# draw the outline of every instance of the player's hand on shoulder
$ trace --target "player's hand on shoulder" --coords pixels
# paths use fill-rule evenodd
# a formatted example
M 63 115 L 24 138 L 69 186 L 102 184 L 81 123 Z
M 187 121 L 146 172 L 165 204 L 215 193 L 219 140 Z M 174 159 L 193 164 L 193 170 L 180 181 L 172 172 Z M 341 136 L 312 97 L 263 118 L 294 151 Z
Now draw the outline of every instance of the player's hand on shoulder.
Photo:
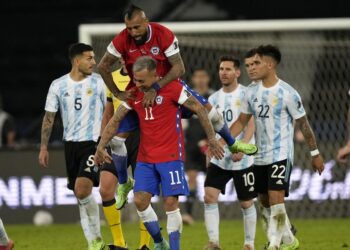
M 324 162 L 323 157 L 319 154 L 316 156 L 312 157 L 312 167 L 314 171 L 314 172 L 318 172 L 320 176 L 324 169 Z
M 118 92 L 118 94 L 114 96 L 122 101 L 126 101 L 131 99 L 131 100 L 135 99 L 135 90 L 133 89 L 129 89 L 131 90 L 122 91 Z
M 222 159 L 224 156 L 224 149 L 222 145 L 215 139 L 212 139 L 208 141 L 208 155 L 211 157 L 215 157 L 217 159 Z
M 144 96 L 142 102 L 143 107 L 145 108 L 152 107 L 155 101 L 155 100 L 157 93 L 157 92 L 154 88 L 150 88 L 147 92 L 144 92 Z
M 38 158 L 40 166 L 45 167 L 45 168 L 48 167 L 49 157 L 49 153 L 47 149 L 41 149 L 39 153 L 39 157 Z

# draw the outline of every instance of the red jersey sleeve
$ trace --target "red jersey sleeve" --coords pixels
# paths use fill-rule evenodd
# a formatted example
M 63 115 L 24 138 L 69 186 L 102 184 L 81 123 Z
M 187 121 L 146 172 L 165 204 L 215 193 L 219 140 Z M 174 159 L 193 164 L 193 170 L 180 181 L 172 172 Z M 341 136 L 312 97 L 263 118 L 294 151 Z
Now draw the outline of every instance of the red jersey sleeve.
M 157 34 L 159 31 L 159 35 L 156 36 L 159 37 L 161 46 L 161 51 L 165 51 L 164 52 L 167 57 L 169 57 L 177 53 L 179 53 L 180 49 L 179 51 L 178 41 L 176 37 L 172 31 L 164 26 L 161 26 L 163 25 L 153 23 L 154 27 L 157 31 Z
M 127 40 L 128 36 L 127 31 L 125 28 L 124 30 L 114 37 L 114 38 L 110 44 L 108 45 L 107 50 L 109 53 L 119 58 L 123 56 L 125 53 L 126 49 L 125 45 L 127 44 Z
M 181 105 L 191 96 L 191 94 L 182 84 L 177 81 L 176 81 L 171 84 L 171 96 L 173 101 Z

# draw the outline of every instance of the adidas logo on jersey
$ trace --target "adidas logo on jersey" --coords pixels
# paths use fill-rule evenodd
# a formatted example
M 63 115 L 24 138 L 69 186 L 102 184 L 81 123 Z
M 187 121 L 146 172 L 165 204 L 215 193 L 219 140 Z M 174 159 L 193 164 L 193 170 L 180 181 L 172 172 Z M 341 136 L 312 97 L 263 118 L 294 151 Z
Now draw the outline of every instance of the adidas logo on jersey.
M 254 192 L 254 190 L 255 190 L 253 186 L 249 188 L 249 192 Z
M 276 184 L 280 185 L 284 185 L 283 184 L 282 180 L 279 179 L 276 183 Z
M 252 101 L 254 102 L 258 102 L 258 99 L 256 98 Z
M 91 173 L 91 171 L 90 167 L 88 167 L 83 170 L 90 173 Z
M 69 97 L 70 96 L 68 92 L 67 91 L 64 95 L 64 97 Z

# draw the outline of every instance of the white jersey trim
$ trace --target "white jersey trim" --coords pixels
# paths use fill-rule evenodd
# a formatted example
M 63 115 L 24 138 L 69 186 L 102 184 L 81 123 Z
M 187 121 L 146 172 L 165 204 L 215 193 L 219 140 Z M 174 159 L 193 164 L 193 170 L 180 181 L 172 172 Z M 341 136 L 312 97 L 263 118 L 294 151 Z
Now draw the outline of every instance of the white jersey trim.
M 183 86 L 178 100 L 178 104 L 182 105 L 183 103 L 187 101 L 187 100 L 192 94 Z
M 173 41 L 169 47 L 164 51 L 166 52 L 164 52 L 167 57 L 169 57 L 180 52 L 179 46 L 178 44 L 178 40 L 175 36 Z
M 127 103 L 123 101 L 121 104 L 126 108 L 129 110 L 133 110 L 132 109 Z
M 121 54 L 118 52 L 113 43 L 114 42 L 109 42 L 111 43 L 107 46 L 107 50 L 108 52 L 116 57 L 121 58 Z

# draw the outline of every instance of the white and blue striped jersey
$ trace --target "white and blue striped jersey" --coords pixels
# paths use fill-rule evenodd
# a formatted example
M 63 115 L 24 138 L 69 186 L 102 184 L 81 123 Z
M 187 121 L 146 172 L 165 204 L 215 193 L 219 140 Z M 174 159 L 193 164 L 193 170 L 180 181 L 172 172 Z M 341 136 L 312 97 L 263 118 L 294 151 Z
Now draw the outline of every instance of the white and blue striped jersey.
M 238 117 L 241 111 L 241 104 L 243 101 L 247 88 L 239 83 L 238 87 L 233 91 L 229 93 L 224 92 L 222 88 L 211 95 L 208 99 L 212 106 L 222 113 L 225 121 L 229 127 L 231 126 Z M 214 164 L 225 170 L 240 170 L 245 169 L 253 165 L 254 159 L 252 156 L 244 156 L 241 161 L 237 162 L 233 162 L 231 158 L 232 154 L 229 150 L 227 145 L 224 146 L 225 153 L 223 159 L 219 160 L 213 157 L 210 162 Z M 236 139 L 240 140 L 243 138 L 244 130 Z M 250 143 L 255 143 L 254 136 L 250 141 Z M 217 134 L 217 138 L 221 137 Z
M 64 129 L 63 140 L 68 141 L 73 141 L 77 142 L 84 141 L 97 141 L 100 131 L 101 123 L 105 102 L 106 102 L 105 87 L 104 83 L 100 75 L 94 73 L 81 81 L 77 82 L 71 79 L 70 75 L 67 74 L 53 81 L 49 89 L 46 101 L 45 110 L 49 112 L 56 112 L 60 109 Z
M 280 79 L 273 87 L 265 88 L 261 82 L 249 84 L 245 99 L 242 105 L 242 113 L 251 114 L 255 117 L 255 130 L 256 144 L 258 147 L 258 151 L 254 159 L 254 165 L 268 165 L 286 159 L 293 162 L 294 146 L 293 142 L 294 128 L 293 121 L 306 115 L 300 96 L 296 90 L 287 83 Z

